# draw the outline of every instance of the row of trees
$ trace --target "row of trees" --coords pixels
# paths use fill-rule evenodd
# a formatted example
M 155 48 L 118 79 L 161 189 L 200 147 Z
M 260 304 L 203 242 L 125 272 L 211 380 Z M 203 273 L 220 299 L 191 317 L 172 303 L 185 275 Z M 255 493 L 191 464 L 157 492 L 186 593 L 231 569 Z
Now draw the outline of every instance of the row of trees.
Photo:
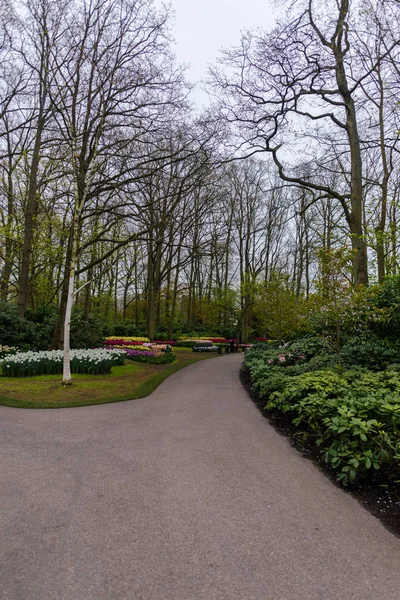
M 217 104 L 218 118 L 227 124 L 235 146 L 245 154 L 266 153 L 271 156 L 282 180 L 308 192 L 308 206 L 321 200 L 330 201 L 340 207 L 353 250 L 353 271 L 355 285 L 368 283 L 368 244 L 376 254 L 379 281 L 383 280 L 388 265 L 386 243 L 397 223 L 396 206 L 398 192 L 399 78 L 399 51 L 400 29 L 398 0 L 337 1 L 295 0 L 289 6 L 289 17 L 283 19 L 272 32 L 249 33 L 243 36 L 239 47 L 225 52 L 218 67 L 213 72 L 213 87 L 220 100 Z M 397 257 L 394 251 L 391 269 L 397 269 Z M 375 236 L 370 236 L 371 223 Z
M 152 338 L 162 333 L 171 339 L 178 330 L 238 331 L 244 341 L 254 334 L 278 334 L 292 304 L 313 294 L 322 254 L 343 246 L 351 246 L 352 282 L 357 285 L 399 272 L 399 199 L 398 92 L 400 83 L 398 2 L 394 0 L 338 1 L 297 0 L 273 32 L 243 35 L 240 47 L 226 51 L 210 77 L 215 101 L 206 114 L 195 114 L 187 101 L 190 87 L 170 48 L 168 9 L 157 10 L 151 0 L 29 0 L 3 3 L 0 55 L 0 299 L 17 303 L 21 318 L 29 307 L 56 306 L 58 313 L 52 347 L 68 347 L 68 325 L 74 300 L 87 321 L 94 312 L 109 322 L 128 319 Z

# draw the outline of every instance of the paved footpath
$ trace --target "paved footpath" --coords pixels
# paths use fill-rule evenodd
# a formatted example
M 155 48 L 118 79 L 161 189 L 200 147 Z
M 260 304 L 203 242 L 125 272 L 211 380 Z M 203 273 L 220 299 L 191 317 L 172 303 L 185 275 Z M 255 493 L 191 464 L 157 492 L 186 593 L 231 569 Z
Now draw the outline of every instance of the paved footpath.
M 400 600 L 400 541 L 354 500 L 330 483 L 312 463 L 302 458 L 263 418 L 238 382 L 240 356 L 234 355 L 203 361 L 186 368 L 168 379 L 149 398 L 111 405 L 59 410 L 19 410 L 0 406 L 0 600 Z

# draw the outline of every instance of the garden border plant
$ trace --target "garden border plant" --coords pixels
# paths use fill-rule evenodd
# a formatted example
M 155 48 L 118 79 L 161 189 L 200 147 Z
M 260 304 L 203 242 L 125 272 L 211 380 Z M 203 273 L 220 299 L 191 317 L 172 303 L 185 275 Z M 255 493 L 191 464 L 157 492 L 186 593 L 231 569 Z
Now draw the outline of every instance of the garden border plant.
M 14 378 L 32 376 L 55 374 L 62 374 L 63 370 L 63 351 L 59 350 L 52 351 L 24 352 L 9 353 L 0 360 L 1 377 L 10 377 Z M 111 372 L 111 366 L 122 365 L 124 361 L 126 353 L 124 350 L 116 349 L 101 349 L 83 350 L 77 349 L 71 351 L 71 373 L 96 374 L 106 374 Z
M 400 481 L 400 374 L 396 367 L 378 373 L 359 368 L 343 371 L 332 366 L 321 369 L 321 360 L 331 361 L 327 352 L 326 356 L 309 353 L 307 361 L 304 357 L 304 341 L 301 355 L 294 345 L 283 348 L 257 346 L 246 354 L 245 364 L 249 372 L 253 388 L 259 398 L 264 400 L 264 410 L 277 411 L 288 415 L 303 441 L 312 440 L 319 448 L 328 467 L 336 472 L 338 480 L 345 485 L 361 480 Z M 299 339 L 298 346 L 303 345 Z
M 125 366 L 116 367 L 120 372 L 120 376 L 125 378 L 127 382 L 127 387 L 130 391 L 123 394 L 115 395 L 109 394 L 88 399 L 47 401 L 43 400 L 35 401 L 7 396 L 4 392 L 0 395 L 0 405 L 18 408 L 52 409 L 98 405 L 144 398 L 150 394 L 168 377 L 183 368 L 198 361 L 216 357 L 216 354 L 193 354 L 184 349 L 179 349 L 177 355 L 177 359 L 170 364 L 156 365 L 138 363 L 129 361 L 132 369 L 138 369 L 142 376 L 149 372 L 149 378 L 143 377 L 139 386 L 134 390 L 132 384 L 136 377 L 136 373 L 132 375 L 124 375 Z M 76 375 L 74 385 L 66 389 L 61 386 L 58 377 L 52 376 L 14 379 L 4 378 L 4 382 L 24 382 L 28 383 L 32 380 L 36 385 L 44 378 L 52 387 L 63 392 L 65 396 L 70 395 L 72 391 L 82 392 L 80 382 L 89 378 L 94 384 L 98 381 L 106 381 L 113 376 L 113 372 L 109 375 Z

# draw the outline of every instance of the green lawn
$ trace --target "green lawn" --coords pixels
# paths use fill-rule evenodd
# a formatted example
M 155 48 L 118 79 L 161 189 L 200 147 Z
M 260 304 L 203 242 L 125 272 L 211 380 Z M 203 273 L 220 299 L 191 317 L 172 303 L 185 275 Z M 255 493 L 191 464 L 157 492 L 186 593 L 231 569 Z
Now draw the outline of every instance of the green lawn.
M 84 375 L 76 374 L 72 376 L 73 385 L 65 387 L 61 385 L 62 375 L 47 375 L 34 377 L 16 378 L 0 377 L 0 404 L 8 406 L 24 408 L 57 408 L 74 407 L 114 402 L 142 398 L 152 393 L 161 382 L 174 372 L 195 362 L 216 357 L 215 353 L 195 353 L 185 348 L 176 348 L 177 360 L 173 363 L 165 365 L 150 365 L 128 361 L 124 366 L 113 367 L 111 375 Z

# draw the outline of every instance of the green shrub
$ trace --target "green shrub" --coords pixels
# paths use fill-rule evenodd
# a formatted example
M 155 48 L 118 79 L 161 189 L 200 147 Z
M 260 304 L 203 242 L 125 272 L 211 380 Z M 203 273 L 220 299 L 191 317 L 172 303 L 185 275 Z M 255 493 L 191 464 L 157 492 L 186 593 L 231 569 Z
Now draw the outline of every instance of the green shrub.
M 110 326 L 111 332 L 107 335 L 118 337 L 132 337 L 141 335 L 141 331 L 136 325 L 134 321 L 128 319 L 124 319 L 115 323 Z
M 154 338 L 155 340 L 164 341 L 171 341 L 173 340 L 169 340 L 168 332 L 163 330 L 157 330 L 155 333 Z
M 57 309 L 53 307 L 42 307 L 35 310 L 27 309 L 25 318 L 19 317 L 17 306 L 10 303 L 0 302 L 0 345 L 16 346 L 22 350 L 45 351 L 50 347 L 57 317 Z M 71 328 L 71 348 L 79 349 L 92 348 L 100 345 L 104 337 L 104 325 L 98 317 L 91 316 L 88 322 L 85 321 L 81 310 L 77 309 L 72 311 Z
M 196 345 L 196 342 L 193 340 L 188 340 L 184 341 L 179 341 L 175 343 L 175 346 L 179 347 L 190 348 L 194 348 L 192 347 Z
M 220 330 L 218 330 L 218 335 L 221 335 L 222 338 L 229 339 L 235 339 L 237 335 L 237 331 L 233 328 L 223 328 Z M 212 336 L 210 337 L 214 337 L 216 336 Z
M 319 336 L 311 335 L 294 339 L 289 341 L 289 347 L 291 351 L 296 351 L 302 355 L 308 360 L 316 356 L 320 356 L 322 354 L 332 354 L 332 350 L 326 340 Z
M 55 321 L 55 315 L 54 310 L 49 310 L 27 311 L 26 318 L 19 317 L 17 306 L 0 300 L 0 345 L 16 346 L 21 349 L 45 350 L 49 347 L 54 329 Z
M 389 338 L 398 340 L 400 333 L 400 277 L 398 274 L 397 276 L 387 277 L 383 284 L 378 287 L 374 300 L 374 304 L 380 309 L 387 309 L 389 314 L 387 319 L 383 323 L 379 323 L 373 330 L 381 337 Z
M 246 352 L 245 363 L 247 368 L 251 371 L 253 364 L 269 372 L 271 366 L 278 366 L 284 369 L 286 375 L 298 375 L 304 372 L 319 370 L 322 368 L 335 368 L 337 361 L 335 355 L 322 353 L 317 354 L 307 361 L 303 358 L 303 354 L 297 351 L 297 344 L 285 344 L 283 347 L 276 343 L 274 344 L 255 344 L 250 350 Z M 300 348 L 305 349 L 307 355 L 307 349 L 304 344 L 299 345 Z M 314 346 L 315 352 L 318 345 L 318 338 Z M 308 348 L 308 357 L 313 353 Z M 283 356 L 286 360 L 280 360 Z M 322 340 L 322 348 L 324 343 Z
M 393 370 L 375 374 L 361 371 L 348 371 L 342 375 L 329 371 L 320 371 L 289 378 L 281 389 L 270 393 L 265 409 L 270 410 L 278 410 L 291 416 L 293 424 L 301 431 L 304 440 L 311 438 L 315 440 L 329 466 L 337 472 L 337 478 L 345 485 L 360 478 L 371 476 L 371 472 L 382 470 L 390 477 L 397 480 L 400 476 L 400 375 Z M 272 386 L 275 374 L 271 374 Z
M 247 351 L 246 356 L 246 363 L 250 363 L 254 360 L 267 360 L 271 358 L 275 358 L 281 350 L 278 343 L 256 343 Z
M 385 370 L 389 364 L 397 362 L 400 358 L 400 348 L 399 344 L 388 340 L 381 340 L 375 337 L 367 338 L 350 338 L 341 350 L 342 363 L 344 368 L 351 368 L 354 364 L 375 371 Z
M 314 356 L 308 361 L 302 365 L 302 372 L 306 372 L 317 371 L 323 369 L 335 370 L 337 367 L 337 356 L 333 354 L 326 354 L 322 353 L 322 354 Z
M 85 321 L 83 314 L 80 310 L 77 310 L 72 312 L 71 325 L 71 348 L 78 349 L 86 349 L 98 347 L 102 345 L 104 338 L 103 324 L 99 318 L 95 316 L 90 316 L 89 321 Z

